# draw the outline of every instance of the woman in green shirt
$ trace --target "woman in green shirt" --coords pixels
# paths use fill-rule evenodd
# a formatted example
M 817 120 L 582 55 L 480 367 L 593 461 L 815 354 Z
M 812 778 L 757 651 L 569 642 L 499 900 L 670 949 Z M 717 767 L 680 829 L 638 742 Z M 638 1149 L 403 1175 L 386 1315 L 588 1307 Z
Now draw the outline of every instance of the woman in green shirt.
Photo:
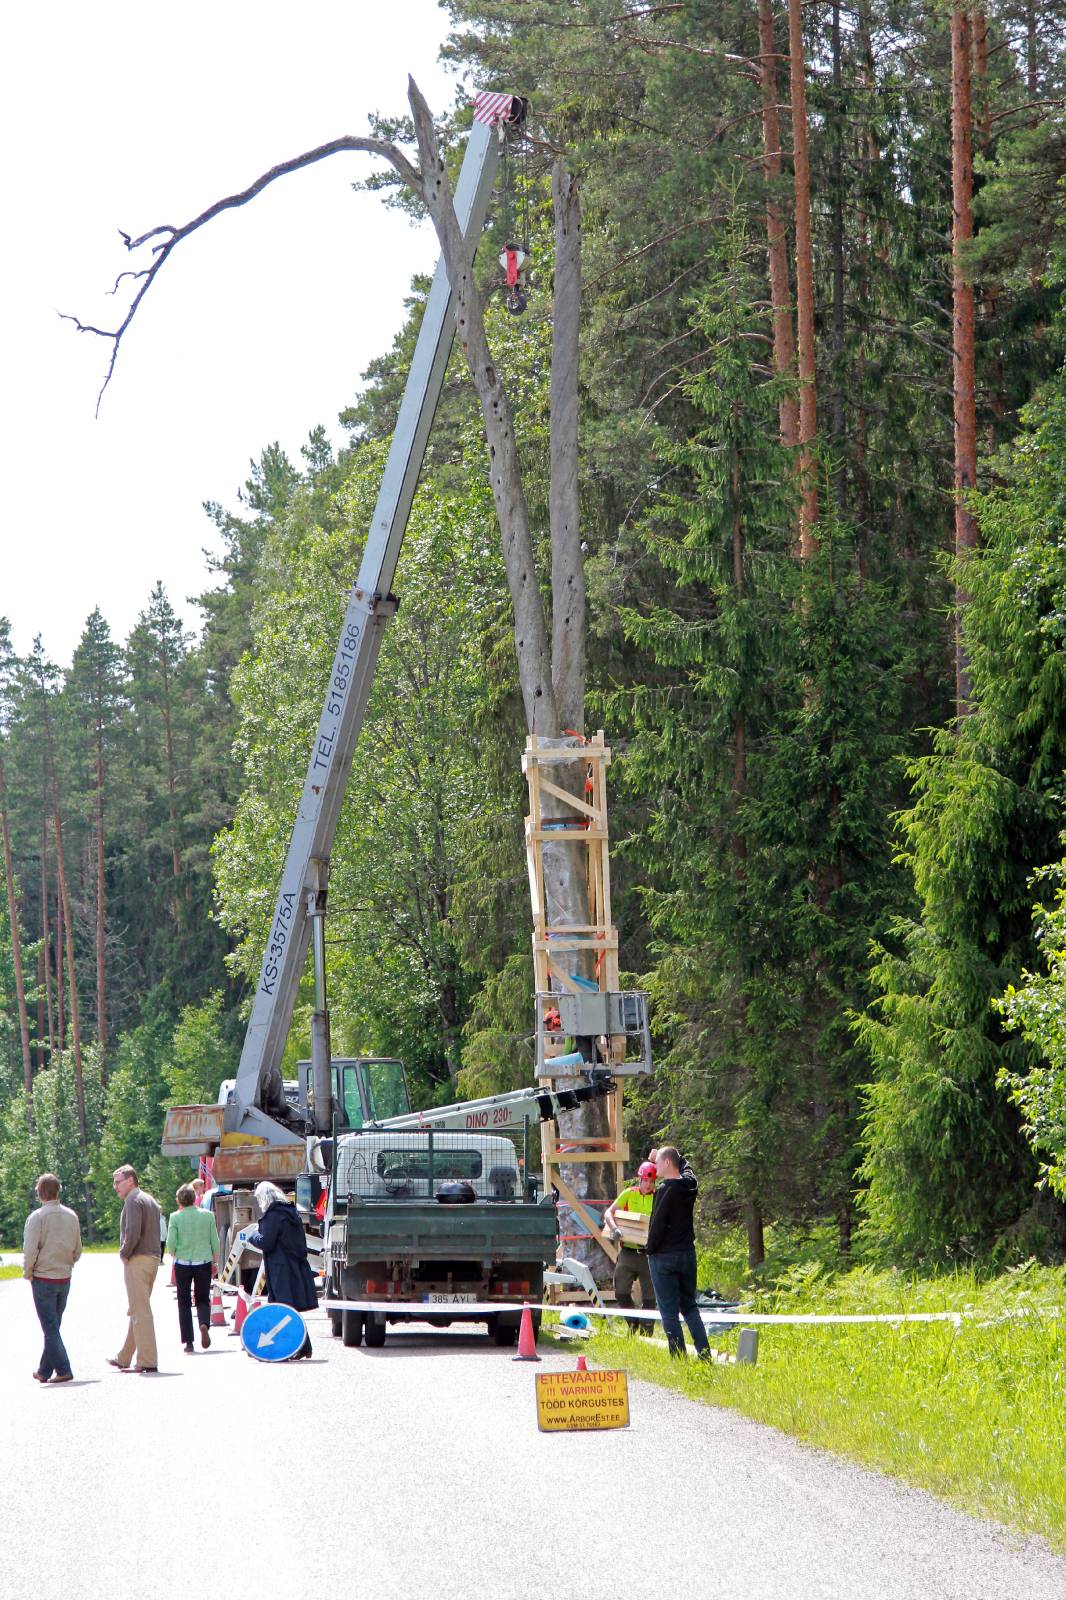
M 210 1347 L 210 1296 L 212 1275 L 217 1271 L 219 1240 L 213 1213 L 197 1207 L 195 1192 L 191 1185 L 183 1185 L 175 1192 L 179 1209 L 170 1215 L 167 1234 L 167 1248 L 174 1262 L 180 1336 L 186 1353 L 193 1353 L 192 1298 L 194 1293 L 201 1347 Z

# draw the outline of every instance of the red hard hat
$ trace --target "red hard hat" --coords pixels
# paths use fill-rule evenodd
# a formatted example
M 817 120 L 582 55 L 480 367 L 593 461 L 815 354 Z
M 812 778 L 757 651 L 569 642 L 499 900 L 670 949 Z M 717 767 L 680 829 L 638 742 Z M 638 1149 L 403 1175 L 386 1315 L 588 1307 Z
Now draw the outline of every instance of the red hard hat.
M 638 1170 L 638 1180 L 653 1180 L 657 1178 L 657 1167 L 653 1162 L 645 1161 L 640 1166 Z

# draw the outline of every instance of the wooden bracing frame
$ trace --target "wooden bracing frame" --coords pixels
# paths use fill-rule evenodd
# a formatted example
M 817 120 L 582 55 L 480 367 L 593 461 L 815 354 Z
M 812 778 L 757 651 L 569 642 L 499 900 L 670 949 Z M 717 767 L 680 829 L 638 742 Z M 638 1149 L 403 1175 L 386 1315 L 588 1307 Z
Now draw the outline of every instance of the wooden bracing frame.
M 528 737 L 522 765 L 528 784 L 530 810 L 524 825 L 533 921 L 533 957 L 538 1009 L 551 993 L 576 992 L 578 988 L 565 957 L 592 956 L 594 977 L 601 992 L 619 991 L 618 936 L 612 923 L 606 785 L 606 772 L 612 755 L 601 730 L 584 743 Z M 608 1137 L 556 1140 L 555 1124 L 542 1125 L 542 1150 L 545 1187 L 553 1186 L 613 1262 L 619 1247 L 603 1233 L 600 1215 L 580 1199 L 562 1175 L 559 1167 L 609 1163 L 614 1167 L 614 1194 L 620 1191 L 629 1154 L 623 1131 L 621 1082 L 617 1080 L 607 1101 Z M 571 849 L 584 851 L 589 922 L 581 924 L 549 924 L 543 853 L 545 841 L 558 844 L 562 835 Z M 576 794 L 552 779 L 563 770 L 571 776 Z M 557 1080 L 541 1078 L 540 1082 L 552 1086 Z M 537 1016 L 538 1028 L 544 1028 L 544 1016 Z

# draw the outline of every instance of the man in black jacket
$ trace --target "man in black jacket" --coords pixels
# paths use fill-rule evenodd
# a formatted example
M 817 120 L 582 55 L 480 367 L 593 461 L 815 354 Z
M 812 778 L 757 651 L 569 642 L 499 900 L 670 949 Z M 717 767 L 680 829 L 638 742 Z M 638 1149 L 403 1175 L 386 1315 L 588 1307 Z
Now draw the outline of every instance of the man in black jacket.
M 699 1356 L 709 1358 L 709 1343 L 696 1302 L 696 1258 L 693 1224 L 693 1214 L 698 1182 L 691 1168 L 674 1146 L 659 1148 L 656 1161 L 659 1183 L 650 1220 L 647 1250 L 656 1298 L 671 1355 L 681 1357 L 686 1353 L 681 1320 L 683 1315 Z

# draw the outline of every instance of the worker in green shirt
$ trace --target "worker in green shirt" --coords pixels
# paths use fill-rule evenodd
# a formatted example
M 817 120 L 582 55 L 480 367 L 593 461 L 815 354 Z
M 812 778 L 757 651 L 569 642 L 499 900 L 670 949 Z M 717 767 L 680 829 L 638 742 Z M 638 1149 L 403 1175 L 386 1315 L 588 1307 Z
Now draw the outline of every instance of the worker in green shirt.
M 608 1231 L 622 1241 L 614 1271 L 614 1289 L 617 1305 L 631 1309 L 635 1306 L 632 1292 L 635 1279 L 640 1281 L 641 1292 L 641 1308 L 645 1310 L 655 1309 L 656 1303 L 648 1258 L 640 1242 L 626 1238 L 619 1228 L 617 1213 L 624 1212 L 635 1217 L 650 1218 L 653 1205 L 657 1170 L 653 1159 L 640 1164 L 636 1183 L 626 1187 L 605 1211 L 603 1220 Z M 652 1333 L 652 1323 L 643 1320 L 628 1319 L 630 1330 L 648 1334 Z
M 194 1292 L 201 1347 L 210 1347 L 210 1296 L 212 1276 L 218 1271 L 219 1239 L 214 1214 L 197 1206 L 195 1189 L 189 1184 L 180 1186 L 176 1194 L 179 1209 L 170 1215 L 167 1233 L 167 1248 L 174 1262 L 180 1336 L 186 1353 L 193 1353 L 192 1298 Z

